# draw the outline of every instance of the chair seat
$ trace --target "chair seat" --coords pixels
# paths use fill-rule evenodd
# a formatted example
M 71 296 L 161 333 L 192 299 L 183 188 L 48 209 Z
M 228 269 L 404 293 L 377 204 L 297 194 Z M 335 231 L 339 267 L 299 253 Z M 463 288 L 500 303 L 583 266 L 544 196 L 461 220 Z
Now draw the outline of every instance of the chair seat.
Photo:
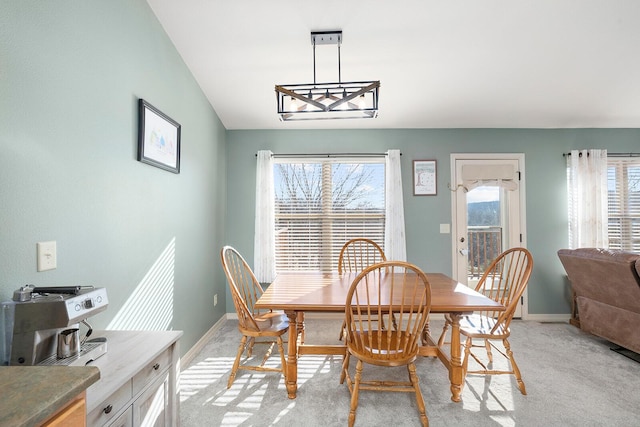
M 368 363 L 380 366 L 399 366 L 404 365 L 416 359 L 418 351 L 418 346 L 408 349 L 399 348 L 395 349 L 397 341 L 406 342 L 407 338 L 404 332 L 399 333 L 395 331 L 381 330 L 381 335 L 377 331 L 371 331 L 371 336 L 366 332 L 357 332 L 353 334 L 353 341 L 354 345 L 349 348 L 350 352 Z
M 496 338 L 507 337 L 510 335 L 510 331 L 501 324 L 496 327 L 496 319 L 485 316 L 475 314 L 473 315 L 463 316 L 460 321 L 460 330 L 463 335 L 467 336 L 471 336 L 475 338 Z M 492 331 L 495 326 L 495 331 Z
M 254 319 L 259 327 L 260 328 L 259 335 L 264 336 L 271 336 L 280 335 L 287 331 L 289 324 L 289 319 L 286 314 L 279 312 L 268 312 L 257 316 Z

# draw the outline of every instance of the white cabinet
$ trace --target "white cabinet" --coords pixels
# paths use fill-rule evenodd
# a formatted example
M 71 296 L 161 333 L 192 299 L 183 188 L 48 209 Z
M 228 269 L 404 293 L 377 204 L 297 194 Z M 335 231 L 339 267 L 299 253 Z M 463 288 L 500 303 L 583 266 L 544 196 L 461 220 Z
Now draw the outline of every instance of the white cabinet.
M 133 427 L 132 408 L 128 407 L 120 416 L 118 416 L 115 420 L 109 424 L 109 427 Z M 91 424 L 87 423 L 88 426 L 91 426 Z
M 168 393 L 168 375 L 165 375 L 145 391 L 133 404 L 133 425 L 137 426 L 141 425 L 157 427 L 169 427 L 174 424 L 169 424 L 167 407 Z
M 177 426 L 179 418 L 179 391 L 176 387 L 179 367 L 179 352 L 178 341 L 183 332 L 177 331 L 99 331 L 93 335 L 107 337 L 107 353 L 90 364 L 100 368 L 101 379 L 87 390 L 87 426 L 131 427 L 144 426 Z

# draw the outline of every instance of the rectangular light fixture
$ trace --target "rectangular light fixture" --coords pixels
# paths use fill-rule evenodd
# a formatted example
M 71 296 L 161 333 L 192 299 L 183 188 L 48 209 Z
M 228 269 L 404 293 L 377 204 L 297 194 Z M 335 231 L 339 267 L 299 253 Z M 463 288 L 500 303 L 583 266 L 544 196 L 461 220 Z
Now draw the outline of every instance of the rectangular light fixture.
M 380 81 L 342 82 L 340 76 L 340 47 L 342 40 L 342 31 L 327 31 L 325 32 L 312 32 L 311 37 L 314 54 L 314 83 L 285 85 L 275 85 L 277 100 L 277 111 L 281 121 L 373 118 L 377 117 L 378 109 Z M 319 44 L 336 44 L 338 48 L 338 82 L 332 83 L 315 83 L 315 47 Z

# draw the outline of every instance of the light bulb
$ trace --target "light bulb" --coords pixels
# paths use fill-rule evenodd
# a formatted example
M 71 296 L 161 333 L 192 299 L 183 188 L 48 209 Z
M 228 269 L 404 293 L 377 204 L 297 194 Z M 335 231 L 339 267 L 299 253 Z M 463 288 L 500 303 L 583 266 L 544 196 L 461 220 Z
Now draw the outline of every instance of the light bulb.
M 340 104 L 338 108 L 341 110 L 348 110 L 349 107 L 348 102 L 342 102 L 344 103 Z M 347 90 L 343 90 L 342 99 L 348 98 L 347 97 L 348 95 L 346 91 Z

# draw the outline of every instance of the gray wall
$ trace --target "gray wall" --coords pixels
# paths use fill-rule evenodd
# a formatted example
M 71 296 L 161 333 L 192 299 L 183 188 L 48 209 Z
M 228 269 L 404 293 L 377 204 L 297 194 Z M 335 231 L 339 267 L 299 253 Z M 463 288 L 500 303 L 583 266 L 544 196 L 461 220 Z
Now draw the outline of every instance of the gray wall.
M 451 235 L 439 233 L 439 223 L 451 223 L 451 193 L 447 187 L 450 177 L 450 153 L 524 153 L 526 172 L 526 240 L 534 257 L 535 267 L 528 289 L 530 314 L 539 316 L 568 314 L 570 310 L 568 289 L 564 279 L 564 272 L 555 252 L 567 246 L 566 162 L 562 154 L 571 149 L 594 148 L 606 148 L 613 152 L 638 151 L 640 131 L 635 129 L 567 129 L 563 130 L 491 129 L 453 129 L 449 130 L 283 131 L 227 131 L 228 171 L 228 183 L 227 242 L 241 250 L 249 261 L 253 259 L 253 232 L 255 181 L 255 154 L 258 150 L 269 149 L 276 153 L 363 152 L 383 152 L 391 148 L 401 149 L 402 160 L 408 260 L 429 271 L 451 273 Z M 412 195 L 412 163 L 413 159 L 437 159 L 438 195 L 433 197 L 416 197 Z M 231 312 L 233 308 L 228 301 L 227 310 Z
M 224 301 L 226 285 L 219 261 L 219 249 L 223 242 L 226 189 L 225 129 L 145 0 L 28 1 L 0 0 L 0 301 L 11 299 L 13 291 L 28 282 L 37 286 L 90 285 L 106 287 L 110 301 L 107 311 L 92 318 L 94 329 L 116 324 L 121 328 L 183 329 L 182 352 L 188 350 L 224 313 L 224 304 L 213 307 L 214 294 Z M 137 143 L 137 98 L 144 98 L 182 125 L 182 150 L 181 173 L 177 175 L 136 161 Z M 58 263 L 56 270 L 36 273 L 36 242 L 56 240 Z

